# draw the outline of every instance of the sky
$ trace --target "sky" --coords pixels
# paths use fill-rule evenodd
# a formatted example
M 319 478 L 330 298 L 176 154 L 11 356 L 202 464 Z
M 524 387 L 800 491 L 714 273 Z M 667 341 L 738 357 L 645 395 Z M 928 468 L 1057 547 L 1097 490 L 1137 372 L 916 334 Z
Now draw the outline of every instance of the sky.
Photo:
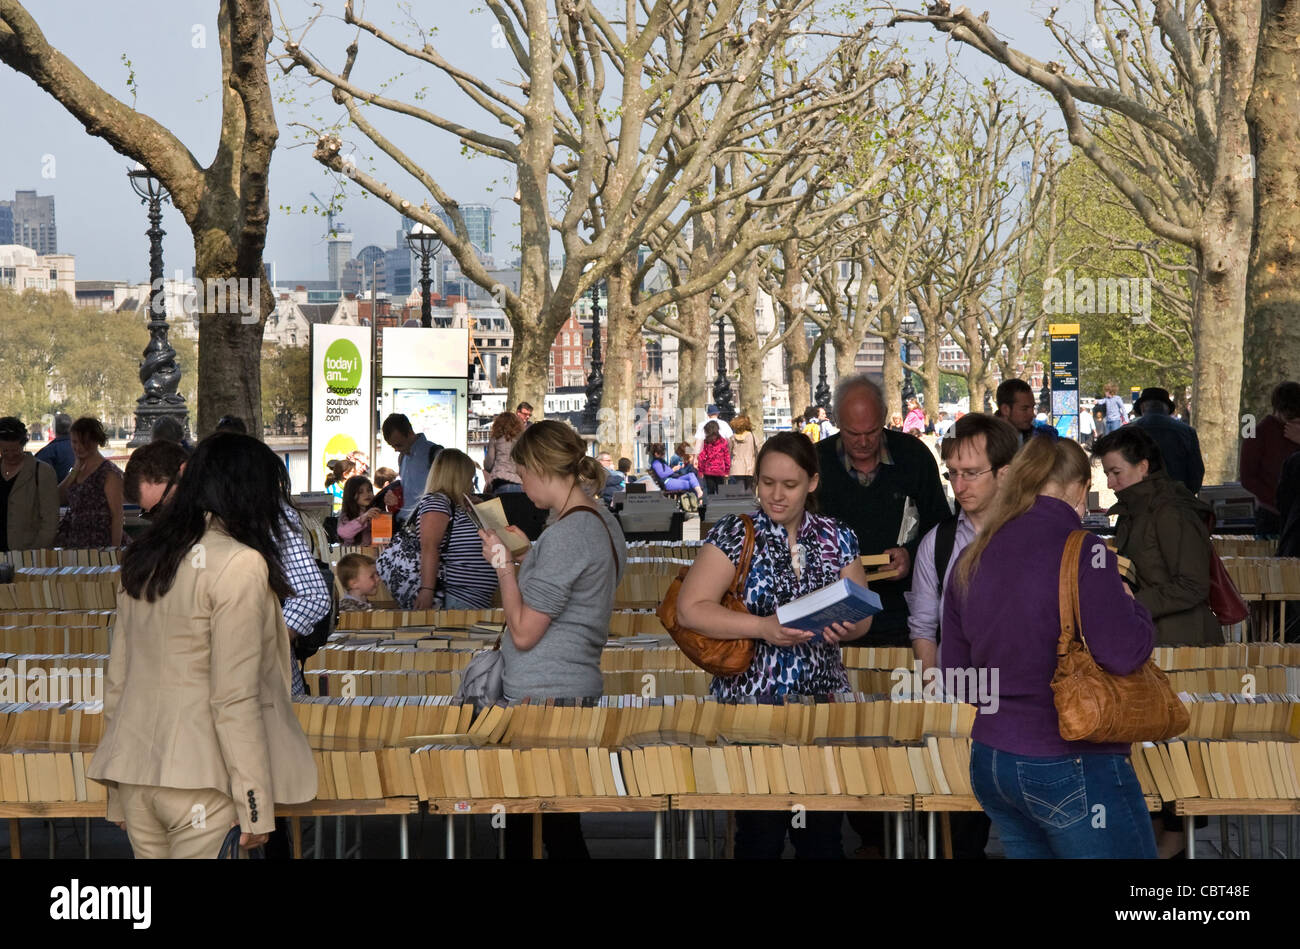
M 215 0 L 114 0 L 32 0 L 25 5 L 51 43 L 105 90 L 164 124 L 206 166 L 215 150 L 220 120 L 220 69 Z M 0 200 L 23 188 L 55 195 L 59 252 L 75 254 L 77 280 L 148 281 L 147 216 L 125 174 L 132 163 L 86 129 L 31 80 L 0 64 Z M 278 279 L 326 279 L 326 225 L 312 191 L 328 201 L 339 185 L 314 159 L 303 127 L 329 124 L 346 115 L 320 87 L 310 87 L 272 66 L 273 91 L 293 100 L 275 104 L 280 138 L 271 166 L 271 215 L 265 260 Z M 380 125 L 460 202 L 490 204 L 496 212 L 494 243 L 499 264 L 515 256 L 508 246 L 519 219 L 501 163 L 482 157 L 466 158 L 454 137 L 406 117 L 385 117 Z M 437 26 L 431 41 L 448 60 L 495 84 L 519 81 L 516 64 L 493 31 L 494 22 L 475 0 L 423 0 L 417 4 L 425 28 Z M 408 101 L 419 90 L 427 90 L 420 102 L 452 119 L 490 130 L 478 110 L 431 67 L 383 49 L 373 40 L 363 42 L 353 78 L 370 87 L 391 79 L 391 90 Z M 1008 41 L 1041 58 L 1054 58 L 1054 46 L 1039 23 L 1047 3 L 985 0 L 991 23 Z M 352 228 L 354 253 L 370 243 L 392 247 L 399 222 L 393 209 L 350 185 L 338 220 Z M 340 22 L 343 0 L 323 0 L 328 16 L 315 22 L 303 45 L 331 69 L 340 69 L 352 31 Z M 190 274 L 194 259 L 192 237 L 178 211 L 163 206 L 165 275 Z M 296 37 L 314 9 L 302 0 L 272 2 L 277 35 L 271 51 L 281 50 L 286 25 Z M 913 57 L 943 60 L 947 39 L 928 27 L 902 32 Z M 395 0 L 373 0 L 364 7 L 367 16 L 396 33 L 409 27 Z M 418 203 L 429 196 L 380 154 L 373 166 L 380 175 Z M 959 49 L 958 65 L 973 82 L 1002 71 L 974 51 Z M 1060 0 L 1061 14 L 1086 24 L 1091 5 L 1082 0 Z M 353 130 L 358 167 L 366 168 L 376 149 Z

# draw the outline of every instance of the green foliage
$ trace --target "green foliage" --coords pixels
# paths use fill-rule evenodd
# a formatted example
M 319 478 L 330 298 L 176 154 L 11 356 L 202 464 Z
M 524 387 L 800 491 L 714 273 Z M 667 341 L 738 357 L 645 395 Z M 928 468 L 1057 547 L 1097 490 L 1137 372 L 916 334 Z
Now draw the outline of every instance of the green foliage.
M 306 347 L 284 347 L 268 344 L 263 347 L 261 367 L 262 385 L 262 414 L 264 423 L 273 434 L 293 434 L 310 412 L 310 390 L 311 378 L 310 349 Z
M 6 381 L 6 392 L 0 403 L 0 414 L 12 414 L 31 421 L 62 410 L 74 416 L 92 415 L 109 423 L 130 417 L 142 392 L 138 371 L 142 353 L 150 337 L 140 313 L 118 313 L 78 307 L 64 294 L 28 290 L 21 295 L 0 290 L 0 338 L 6 342 L 0 349 L 0 374 Z M 182 392 L 192 404 L 196 387 L 197 347 L 195 341 L 171 338 L 182 372 Z
M 1080 388 L 1083 395 L 1099 394 L 1105 382 L 1116 382 L 1123 393 L 1131 386 L 1159 385 L 1174 393 L 1191 384 L 1194 351 L 1186 307 L 1190 306 L 1192 291 L 1183 274 L 1156 267 L 1152 274 L 1149 324 L 1122 313 L 1107 312 L 1047 314 L 1047 323 L 1080 323 Z M 1067 163 L 1060 180 L 1064 226 L 1057 252 L 1058 267 L 1073 271 L 1076 284 L 1085 278 L 1147 279 L 1147 262 L 1142 251 L 1111 247 L 1112 240 L 1127 246 L 1142 244 L 1168 266 L 1193 266 L 1187 249 L 1156 238 L 1089 160 L 1078 154 Z M 1034 311 L 1041 311 L 1045 290 L 1040 283 L 1027 288 Z M 1182 303 L 1178 306 L 1158 292 L 1157 281 Z

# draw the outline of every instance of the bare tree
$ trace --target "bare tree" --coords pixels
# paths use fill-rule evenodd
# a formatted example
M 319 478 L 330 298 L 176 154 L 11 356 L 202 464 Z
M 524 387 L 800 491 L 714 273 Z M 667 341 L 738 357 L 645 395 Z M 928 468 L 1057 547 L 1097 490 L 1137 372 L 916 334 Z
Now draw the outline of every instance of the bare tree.
M 1247 259 L 1253 216 L 1246 106 L 1252 87 L 1261 14 L 1258 0 L 1156 0 L 1152 12 L 1142 0 L 1094 0 L 1091 28 L 1072 32 L 1056 21 L 1054 12 L 1046 21 L 1070 65 L 1040 61 L 1006 44 L 983 17 L 939 0 L 923 14 L 899 15 L 894 22 L 927 22 L 1049 92 L 1057 102 L 1070 139 L 1132 204 L 1152 233 L 1192 249 L 1198 268 L 1193 320 L 1197 349 L 1193 404 L 1210 482 L 1235 477 L 1236 429 L 1242 376 L 1241 337 L 1245 314 Z M 1110 131 L 1123 155 L 1119 158 L 1103 145 L 1102 130 Z
M 260 362 L 262 329 L 275 303 L 262 263 L 269 212 L 268 197 L 269 165 L 278 134 L 265 61 L 271 34 L 270 12 L 266 0 L 220 0 L 217 19 L 222 66 L 222 109 L 218 146 L 212 161 L 205 167 L 167 127 L 109 94 L 49 43 L 26 7 L 12 0 L 0 0 L 0 61 L 36 82 L 86 127 L 120 153 L 141 163 L 163 184 L 194 235 L 196 278 L 205 287 L 228 287 L 233 278 L 258 289 L 247 314 L 230 305 L 227 294 L 206 293 L 200 319 L 198 365 L 198 430 L 202 434 L 212 429 L 222 414 L 239 415 L 252 431 L 261 432 Z

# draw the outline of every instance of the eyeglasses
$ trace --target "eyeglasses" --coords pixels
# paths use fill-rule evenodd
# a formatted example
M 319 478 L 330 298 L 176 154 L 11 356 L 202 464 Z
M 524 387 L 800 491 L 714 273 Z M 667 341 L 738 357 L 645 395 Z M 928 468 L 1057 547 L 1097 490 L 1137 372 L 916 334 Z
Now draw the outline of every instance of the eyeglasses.
M 960 479 L 967 482 L 977 479 L 984 474 L 992 471 L 992 467 L 976 471 L 954 471 L 948 470 L 943 473 L 943 478 L 951 483 L 956 479 Z

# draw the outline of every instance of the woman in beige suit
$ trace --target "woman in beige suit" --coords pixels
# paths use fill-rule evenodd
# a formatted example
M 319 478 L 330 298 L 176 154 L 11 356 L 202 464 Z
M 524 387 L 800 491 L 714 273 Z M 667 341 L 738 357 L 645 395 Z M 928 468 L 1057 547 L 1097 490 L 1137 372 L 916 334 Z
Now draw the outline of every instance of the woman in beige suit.
M 108 818 L 125 824 L 136 857 L 216 857 L 224 837 L 234 824 L 242 828 L 241 847 L 260 846 L 274 827 L 275 803 L 299 803 L 315 798 L 317 778 L 311 752 L 291 705 L 289 639 L 278 601 L 290 594 L 275 543 L 287 498 L 287 471 L 271 451 L 251 437 L 223 432 L 201 442 L 179 480 L 174 497 L 122 557 L 122 584 L 105 697 L 106 730 L 87 775 L 109 785 Z

